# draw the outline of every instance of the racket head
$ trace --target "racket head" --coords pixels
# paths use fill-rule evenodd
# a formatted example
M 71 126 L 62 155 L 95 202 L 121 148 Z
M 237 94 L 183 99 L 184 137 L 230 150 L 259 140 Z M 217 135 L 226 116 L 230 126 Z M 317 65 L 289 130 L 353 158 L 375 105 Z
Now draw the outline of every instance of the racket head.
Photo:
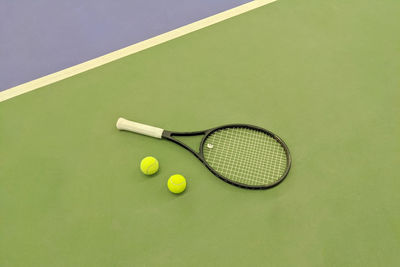
M 273 187 L 283 181 L 289 172 L 291 165 L 291 158 L 289 150 L 287 146 L 282 139 L 275 134 L 263 128 L 246 124 L 232 124 L 218 127 L 207 131 L 201 142 L 199 150 L 199 157 L 211 172 L 218 177 L 226 182 L 243 188 L 252 189 L 265 189 Z

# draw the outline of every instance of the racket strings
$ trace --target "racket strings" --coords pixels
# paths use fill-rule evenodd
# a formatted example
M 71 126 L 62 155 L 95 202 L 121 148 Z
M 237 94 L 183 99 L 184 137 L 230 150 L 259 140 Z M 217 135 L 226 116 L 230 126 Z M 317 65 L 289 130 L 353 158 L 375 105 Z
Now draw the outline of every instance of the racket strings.
M 225 178 L 235 182 L 253 186 L 265 186 L 274 183 L 280 179 L 284 173 L 287 167 L 287 157 L 284 149 L 278 141 L 264 132 L 253 129 L 241 127 L 225 128 L 213 133 L 205 140 L 203 150 L 204 156 L 208 164 L 215 170 Z
M 218 155 L 218 153 L 214 154 L 214 159 L 210 158 L 210 162 L 215 161 L 215 168 L 220 170 L 228 178 L 244 183 L 251 184 L 265 184 L 264 178 L 269 179 L 268 183 L 276 181 L 262 173 L 262 170 L 267 171 L 272 171 L 276 178 L 278 175 L 269 163 L 266 169 L 265 167 L 263 159 L 270 155 L 263 153 L 266 150 L 260 150 L 260 146 L 251 139 L 242 139 L 245 137 L 242 132 L 239 132 L 240 142 L 236 142 L 230 143 L 225 141 L 221 148 L 226 151 L 225 155 Z M 221 137 L 232 139 L 233 136 L 227 131 L 226 135 L 222 133 Z M 225 160 L 228 153 L 230 157 L 230 161 L 234 163 L 229 166 Z M 255 158 L 251 152 L 252 150 L 260 156 Z M 250 141 L 244 144 L 243 140 Z M 247 163 L 251 161 L 251 165 Z

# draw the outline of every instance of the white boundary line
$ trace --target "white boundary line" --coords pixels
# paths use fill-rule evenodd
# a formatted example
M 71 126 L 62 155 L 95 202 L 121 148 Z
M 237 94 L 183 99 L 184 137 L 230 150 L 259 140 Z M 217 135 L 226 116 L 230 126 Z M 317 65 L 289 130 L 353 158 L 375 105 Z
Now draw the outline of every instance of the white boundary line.
M 4 91 L 0 92 L 0 102 L 34 90 L 39 88 L 56 82 L 78 74 L 116 60 L 168 41 L 209 26 L 230 18 L 244 13 L 276 1 L 278 0 L 256 0 L 217 14 L 184 26 L 135 44 L 96 58 L 51 74 L 11 88 Z

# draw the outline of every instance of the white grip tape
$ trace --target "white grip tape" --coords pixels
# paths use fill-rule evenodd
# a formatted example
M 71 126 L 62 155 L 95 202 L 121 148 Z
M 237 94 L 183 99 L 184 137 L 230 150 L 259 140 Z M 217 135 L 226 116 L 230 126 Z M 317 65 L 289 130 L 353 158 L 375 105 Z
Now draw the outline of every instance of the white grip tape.
M 130 131 L 133 132 L 161 139 L 162 137 L 163 129 L 143 124 L 127 120 L 123 118 L 119 118 L 117 122 L 116 127 L 120 130 Z

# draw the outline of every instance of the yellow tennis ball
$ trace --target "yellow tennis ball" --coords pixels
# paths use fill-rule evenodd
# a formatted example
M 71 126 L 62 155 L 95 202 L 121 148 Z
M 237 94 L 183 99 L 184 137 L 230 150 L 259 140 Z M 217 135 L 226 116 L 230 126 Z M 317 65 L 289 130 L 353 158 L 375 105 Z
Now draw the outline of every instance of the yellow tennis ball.
M 140 164 L 140 168 L 143 173 L 147 175 L 151 175 L 157 172 L 159 168 L 159 163 L 157 159 L 153 157 L 149 156 L 144 158 L 143 158 Z
M 186 186 L 186 182 L 185 178 L 182 175 L 178 174 L 174 174 L 176 175 L 172 175 L 168 180 L 168 181 L 167 185 L 170 192 L 177 194 L 181 193 L 185 190 Z

